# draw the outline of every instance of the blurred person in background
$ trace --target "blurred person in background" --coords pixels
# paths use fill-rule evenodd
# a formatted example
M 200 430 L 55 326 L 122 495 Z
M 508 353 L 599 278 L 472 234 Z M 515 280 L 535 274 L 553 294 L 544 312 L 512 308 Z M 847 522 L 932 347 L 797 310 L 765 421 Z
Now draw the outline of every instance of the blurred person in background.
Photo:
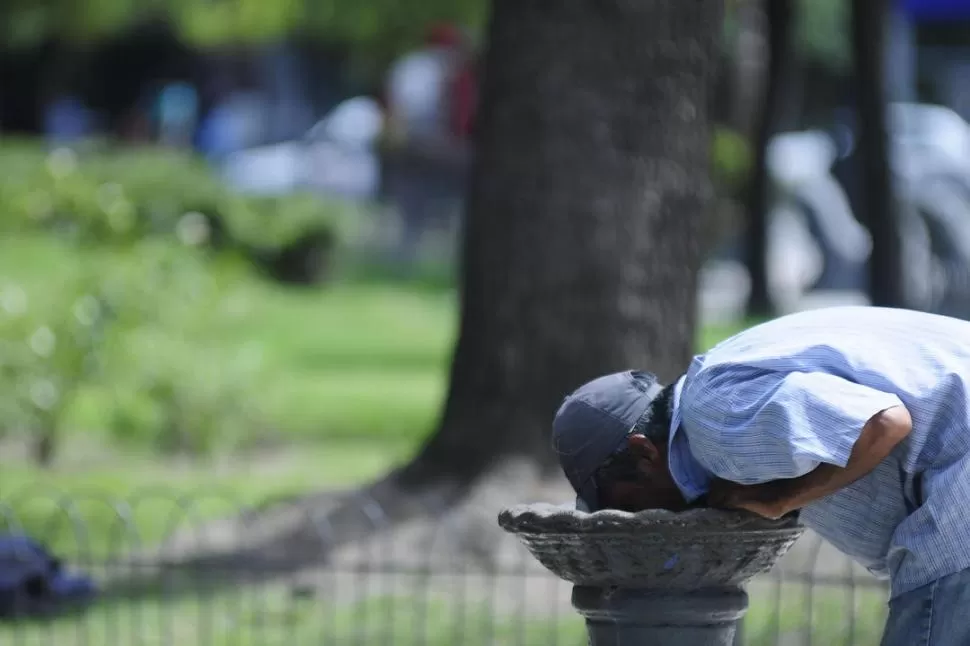
M 476 53 L 469 44 L 466 37 L 463 55 L 459 61 L 448 89 L 451 97 L 450 108 L 451 127 L 453 135 L 466 144 L 470 145 L 475 126 L 477 116 L 479 83 L 479 60 Z
M 399 258 L 404 264 L 412 264 L 419 259 L 420 245 L 426 233 L 435 226 L 446 226 L 450 217 L 460 210 L 469 156 L 469 138 L 474 122 L 477 88 L 474 54 L 466 35 L 455 24 L 433 24 L 428 30 L 424 46 L 403 56 L 392 64 L 387 74 L 384 99 L 386 116 L 382 165 L 383 196 L 395 205 L 402 218 L 402 237 L 400 241 Z
M 182 81 L 173 81 L 163 84 L 157 96 L 154 114 L 159 142 L 165 145 L 180 147 L 191 145 L 195 130 L 198 117 L 199 103 L 198 93 L 192 84 Z
M 90 110 L 78 97 L 71 95 L 58 96 L 45 106 L 44 113 L 44 133 L 49 142 L 56 145 L 72 143 L 91 134 L 93 130 L 93 118 Z
M 222 162 L 229 154 L 260 144 L 265 134 L 265 117 L 267 110 L 266 102 L 258 92 L 241 90 L 231 90 L 216 100 L 214 105 L 201 121 L 197 138 L 198 146 L 202 153 L 213 162 Z
M 131 144 L 146 144 L 153 141 L 153 126 L 149 101 L 143 96 L 124 110 L 120 117 L 117 129 L 118 135 L 122 141 Z
M 430 26 L 426 36 L 424 46 L 403 56 L 393 63 L 388 71 L 386 85 L 386 107 L 389 125 L 395 138 L 424 142 L 439 140 L 443 143 L 454 136 L 450 105 L 451 101 L 451 83 L 465 62 L 466 52 L 463 35 L 455 25 L 443 23 Z

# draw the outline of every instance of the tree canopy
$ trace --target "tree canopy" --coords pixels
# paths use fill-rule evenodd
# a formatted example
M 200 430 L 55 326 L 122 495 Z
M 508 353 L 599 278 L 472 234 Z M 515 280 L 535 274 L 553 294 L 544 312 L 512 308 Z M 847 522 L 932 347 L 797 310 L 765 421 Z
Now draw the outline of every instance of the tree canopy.
M 352 45 L 382 49 L 395 44 L 403 46 L 420 37 L 427 23 L 437 20 L 453 20 L 474 30 L 482 28 L 488 7 L 486 0 L 327 0 L 323 2 L 303 0 L 111 0 L 7 0 L 0 4 L 0 35 L 8 47 L 29 47 L 49 39 L 80 43 L 95 41 L 146 19 L 160 19 L 168 21 L 188 44 L 202 46 L 268 42 L 290 33 L 305 32 Z
M 291 33 L 305 33 L 358 48 L 383 52 L 400 50 L 418 40 L 429 21 L 452 20 L 480 34 L 490 6 L 488 0 L 276 0 L 77 0 L 6 0 L 0 4 L 0 36 L 8 47 L 30 47 L 49 39 L 81 44 L 110 36 L 142 20 L 161 19 L 170 23 L 186 44 L 202 47 L 269 42 Z M 799 46 L 805 54 L 836 67 L 845 67 L 848 57 L 847 38 L 831 38 L 846 21 L 845 0 L 802 0 L 798 32 Z

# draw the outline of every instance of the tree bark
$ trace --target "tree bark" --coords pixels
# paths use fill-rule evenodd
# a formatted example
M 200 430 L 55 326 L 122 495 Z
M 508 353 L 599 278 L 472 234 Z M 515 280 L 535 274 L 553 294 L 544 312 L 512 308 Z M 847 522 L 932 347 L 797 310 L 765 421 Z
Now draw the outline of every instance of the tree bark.
M 872 240 L 872 249 L 869 261 L 869 288 L 871 304 L 876 306 L 903 307 L 905 302 L 900 258 L 902 245 L 896 197 L 890 163 L 887 130 L 886 82 L 884 53 L 888 11 L 887 0 L 852 0 L 852 40 L 856 86 L 858 90 L 856 107 L 859 115 L 859 151 L 862 179 L 859 200 L 862 212 L 862 221 L 868 226 Z
M 791 84 L 787 82 L 793 66 L 794 49 L 792 39 L 793 32 L 794 4 L 791 0 L 763 0 L 768 28 L 768 67 L 761 101 L 757 113 L 753 147 L 755 154 L 745 198 L 746 208 L 745 263 L 750 277 L 750 290 L 746 308 L 747 316 L 760 318 L 773 316 L 775 308 L 769 293 L 767 260 L 768 242 L 768 227 L 769 177 L 767 163 L 767 148 L 770 139 L 777 129 L 784 104 L 785 91 Z
M 769 43 L 769 30 L 767 20 L 766 4 L 765 0 L 740 0 L 734 3 L 737 28 L 736 42 L 733 50 L 731 72 L 728 76 L 731 89 L 730 125 L 744 136 L 753 138 L 757 125 L 757 119 L 763 99 L 766 84 Z

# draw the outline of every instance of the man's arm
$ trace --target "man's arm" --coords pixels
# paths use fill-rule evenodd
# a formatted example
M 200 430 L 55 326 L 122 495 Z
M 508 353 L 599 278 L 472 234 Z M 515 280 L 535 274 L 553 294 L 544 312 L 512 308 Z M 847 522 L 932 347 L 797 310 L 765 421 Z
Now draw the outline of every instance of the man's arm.
M 780 515 L 838 490 L 870 472 L 910 431 L 912 421 L 898 395 L 867 386 L 826 371 L 736 370 L 736 377 L 726 370 L 682 400 L 683 425 L 693 456 L 715 479 L 708 491 L 708 505 L 743 508 L 765 515 Z
M 894 406 L 878 413 L 869 419 L 863 428 L 851 451 L 844 467 L 823 463 L 805 475 L 795 478 L 776 480 L 760 484 L 741 485 L 725 480 L 718 480 L 712 485 L 707 502 L 712 506 L 747 510 L 769 518 L 778 518 L 846 487 L 875 469 L 912 430 L 912 419 L 905 406 Z

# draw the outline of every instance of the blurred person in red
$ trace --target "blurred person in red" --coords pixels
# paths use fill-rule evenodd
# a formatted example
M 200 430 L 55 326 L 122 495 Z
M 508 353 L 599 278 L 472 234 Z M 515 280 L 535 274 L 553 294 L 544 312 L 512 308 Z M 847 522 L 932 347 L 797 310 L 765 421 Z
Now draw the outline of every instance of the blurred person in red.
M 396 140 L 434 140 L 444 143 L 466 127 L 470 111 L 469 103 L 470 83 L 468 62 L 470 55 L 464 36 L 459 28 L 449 23 L 434 24 L 428 29 L 423 47 L 405 54 L 392 64 L 388 71 L 385 92 L 386 107 Z
M 449 23 L 437 23 L 428 28 L 423 47 L 405 54 L 391 65 L 386 80 L 384 101 L 386 113 L 382 174 L 384 196 L 397 206 L 403 220 L 399 259 L 408 265 L 418 259 L 421 241 L 430 229 L 447 225 L 450 216 L 455 213 L 463 196 L 469 153 L 469 138 L 473 127 L 477 89 L 476 66 L 470 41 L 458 27 Z

